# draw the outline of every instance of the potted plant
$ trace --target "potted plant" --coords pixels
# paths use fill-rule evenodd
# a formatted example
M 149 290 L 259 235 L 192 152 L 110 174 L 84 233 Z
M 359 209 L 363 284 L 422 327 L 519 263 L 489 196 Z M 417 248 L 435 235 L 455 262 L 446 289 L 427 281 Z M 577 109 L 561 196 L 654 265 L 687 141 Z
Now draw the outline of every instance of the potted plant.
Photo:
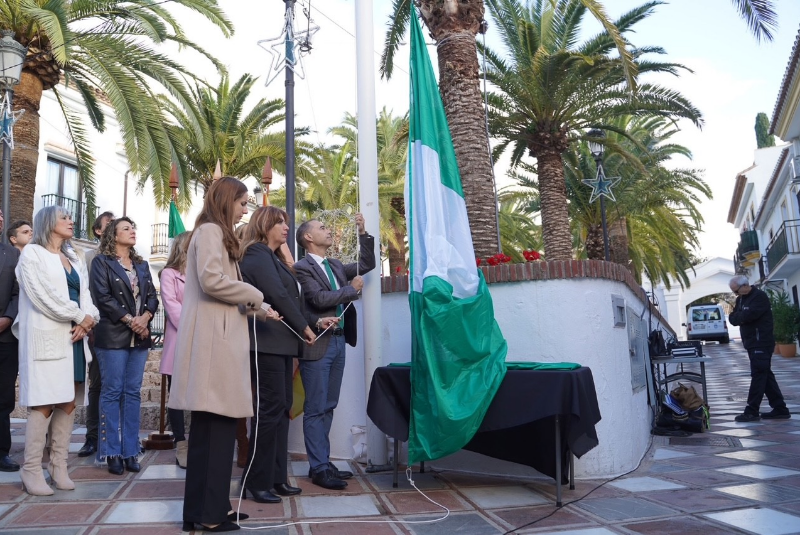
M 772 308 L 774 327 L 774 336 L 780 355 L 786 357 L 794 357 L 796 354 L 796 347 L 795 343 L 800 325 L 800 311 L 794 304 L 790 302 L 789 295 L 784 291 L 768 291 Z

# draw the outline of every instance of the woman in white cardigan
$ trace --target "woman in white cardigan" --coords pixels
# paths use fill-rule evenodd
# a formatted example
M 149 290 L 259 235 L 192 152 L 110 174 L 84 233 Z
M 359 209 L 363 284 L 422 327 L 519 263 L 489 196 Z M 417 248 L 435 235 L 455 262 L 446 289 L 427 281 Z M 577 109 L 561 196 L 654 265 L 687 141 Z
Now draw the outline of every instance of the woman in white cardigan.
M 32 495 L 53 495 L 53 490 L 45 481 L 41 463 L 48 427 L 51 423 L 51 447 L 49 471 L 58 489 L 69 490 L 76 488 L 68 476 L 67 457 L 74 419 L 75 400 L 74 371 L 75 343 L 82 344 L 85 358 L 91 360 L 86 337 L 99 319 L 99 314 L 91 299 L 86 268 L 78 258 L 70 243 L 74 225 L 69 212 L 59 205 L 41 209 L 35 216 L 33 240 L 23 251 L 16 269 L 20 289 L 18 314 L 11 331 L 19 338 L 19 404 L 30 408 L 25 439 L 24 464 L 20 473 L 24 489 Z M 75 299 L 71 301 L 70 284 Z

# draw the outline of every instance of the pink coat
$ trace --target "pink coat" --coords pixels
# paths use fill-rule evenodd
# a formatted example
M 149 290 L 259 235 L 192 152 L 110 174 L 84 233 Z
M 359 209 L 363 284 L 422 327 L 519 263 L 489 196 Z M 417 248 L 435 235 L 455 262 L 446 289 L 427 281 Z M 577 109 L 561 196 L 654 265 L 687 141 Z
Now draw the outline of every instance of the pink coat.
M 184 294 L 185 276 L 173 268 L 165 268 L 161 274 L 161 286 L 160 293 L 163 306 L 166 313 L 164 341 L 159 373 L 172 375 L 178 326 L 180 318 Z

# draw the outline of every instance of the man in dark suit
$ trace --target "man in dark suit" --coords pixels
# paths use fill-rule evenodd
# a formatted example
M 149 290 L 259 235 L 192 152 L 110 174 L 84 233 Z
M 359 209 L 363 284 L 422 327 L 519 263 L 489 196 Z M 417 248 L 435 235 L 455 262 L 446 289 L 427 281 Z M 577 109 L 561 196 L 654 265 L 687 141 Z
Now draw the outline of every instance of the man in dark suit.
M 0 309 L 2 316 L 0 316 L 0 471 L 9 472 L 18 471 L 21 467 L 9 457 L 11 445 L 10 422 L 10 415 L 15 406 L 15 387 L 18 371 L 18 341 L 11 331 L 11 326 L 17 314 L 19 290 L 15 274 L 15 270 L 19 256 L 19 250 L 7 244 L 0 244 Z M 4 223 L 2 211 L 0 211 L 0 234 Z
M 303 223 L 297 230 L 297 242 L 307 250 L 307 255 L 293 266 L 311 314 L 321 317 L 342 316 L 338 324 L 334 324 L 323 334 L 322 320 L 316 324 L 318 337 L 314 345 L 305 349 L 300 365 L 300 372 L 306 395 L 303 420 L 304 439 L 310 467 L 309 476 L 314 484 L 328 489 L 341 490 L 347 486 L 345 479 L 352 477 L 352 473 L 338 470 L 330 461 L 330 445 L 329 436 L 334 410 L 338 403 L 345 362 L 345 343 L 355 347 L 357 339 L 357 317 L 355 308 L 347 305 L 358 298 L 364 283 L 361 275 L 375 268 L 374 238 L 366 232 L 362 214 L 356 214 L 355 219 L 358 228 L 360 248 L 360 262 L 344 265 L 338 260 L 325 257 L 332 243 L 332 233 L 320 220 L 311 220 Z

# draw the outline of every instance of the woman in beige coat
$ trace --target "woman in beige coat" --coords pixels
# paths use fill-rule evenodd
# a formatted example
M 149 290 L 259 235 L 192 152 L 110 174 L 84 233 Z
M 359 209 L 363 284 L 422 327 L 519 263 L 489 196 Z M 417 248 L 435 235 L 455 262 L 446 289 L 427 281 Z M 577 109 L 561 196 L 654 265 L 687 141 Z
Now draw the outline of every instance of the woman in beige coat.
M 184 296 L 177 336 L 169 408 L 192 411 L 191 428 L 189 439 L 182 529 L 189 531 L 196 528 L 217 531 L 237 531 L 229 496 L 237 418 L 253 416 L 249 366 L 249 341 L 247 316 L 241 313 L 240 305 L 258 313 L 261 319 L 279 318 L 263 300 L 262 292 L 242 281 L 236 261 L 240 247 L 232 229 L 247 212 L 247 188 L 240 180 L 225 176 L 213 183 L 206 194 L 203 210 L 197 218 L 187 253 Z

